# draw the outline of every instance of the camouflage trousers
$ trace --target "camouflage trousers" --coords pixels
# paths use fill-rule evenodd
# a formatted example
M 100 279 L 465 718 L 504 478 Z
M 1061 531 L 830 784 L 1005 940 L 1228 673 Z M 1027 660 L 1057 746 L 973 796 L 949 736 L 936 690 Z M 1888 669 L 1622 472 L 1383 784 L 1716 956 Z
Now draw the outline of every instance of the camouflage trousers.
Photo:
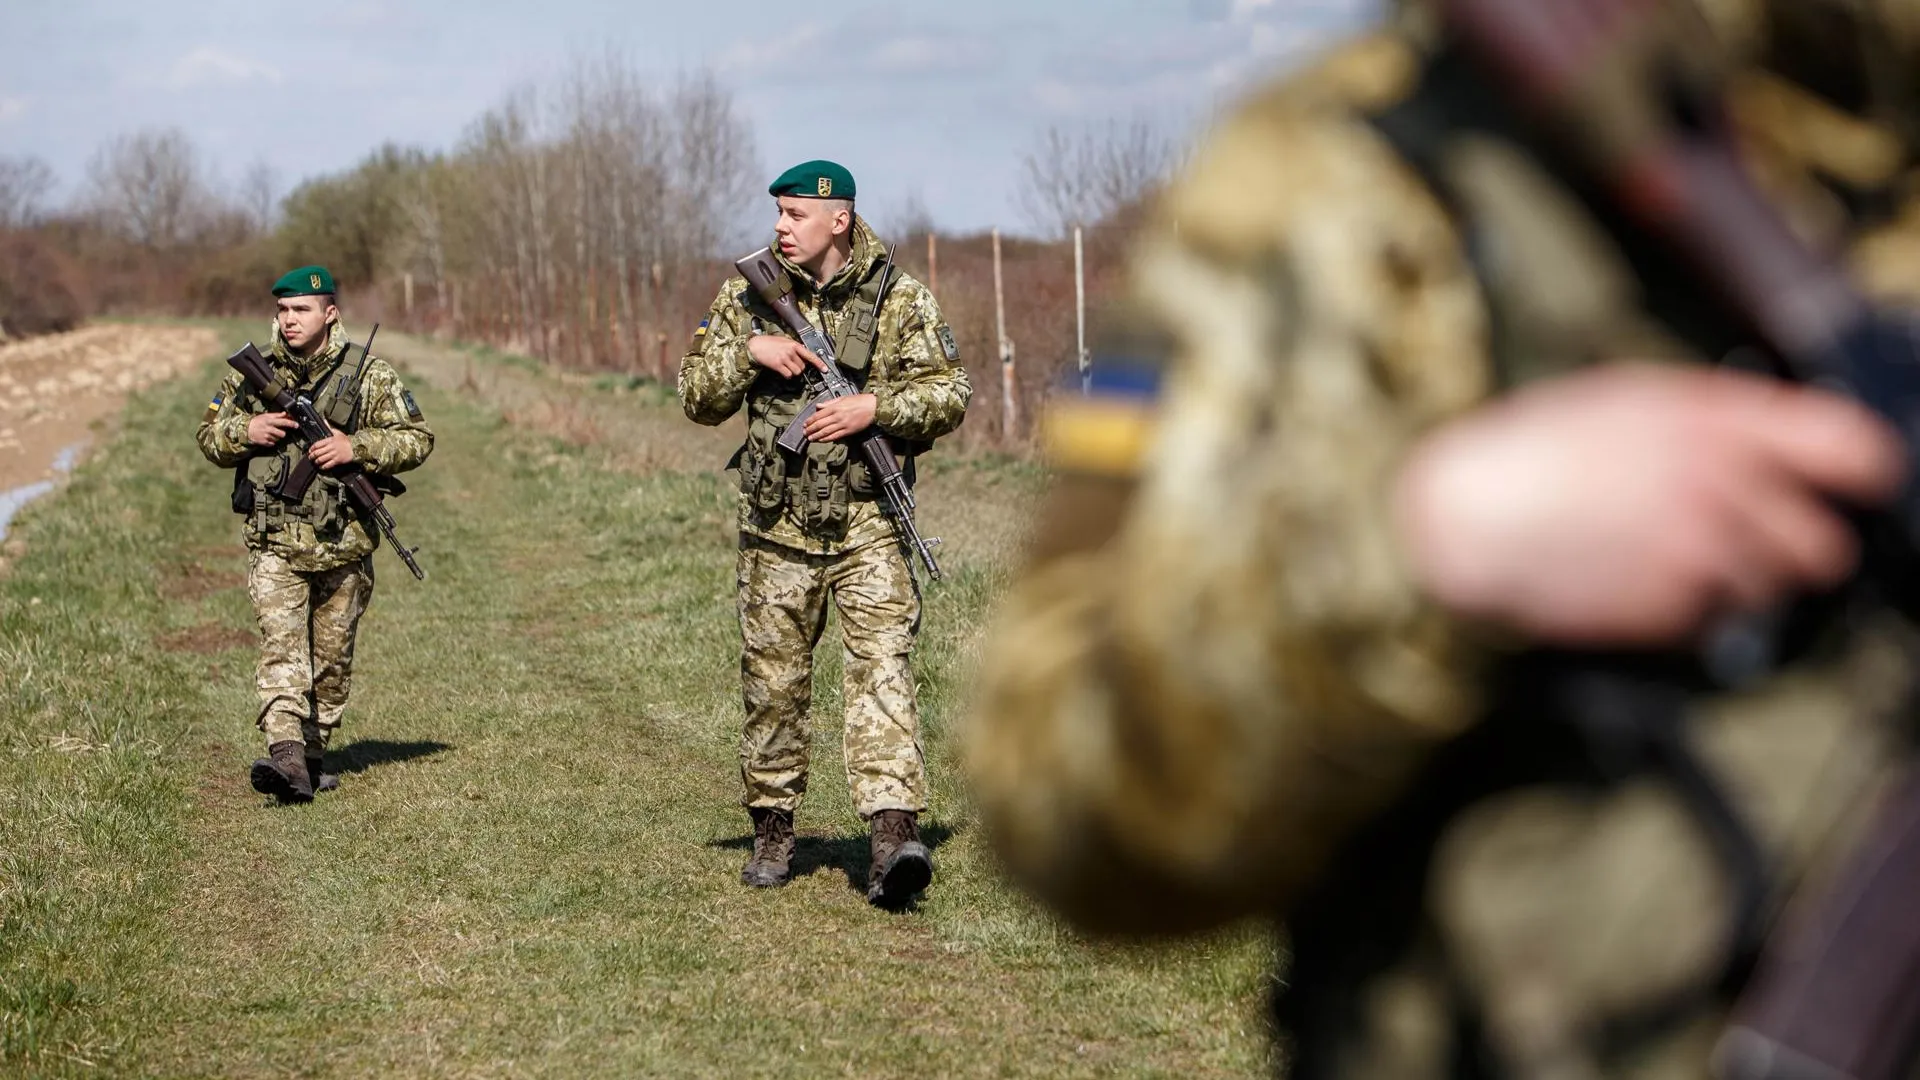
M 909 654 L 919 627 L 920 599 L 917 585 L 895 539 L 889 536 L 835 555 L 811 555 L 750 536 L 742 536 L 737 570 L 745 717 L 740 749 L 745 806 L 793 810 L 806 790 L 810 756 L 813 653 L 825 630 L 829 595 L 840 615 L 843 643 L 844 759 L 854 808 L 865 819 L 882 810 L 924 811 L 924 765 Z
M 306 572 L 290 569 L 286 559 L 268 551 L 252 551 L 248 586 L 261 634 L 261 651 L 256 680 L 260 703 L 257 725 L 269 744 L 289 740 L 303 741 L 310 756 L 319 755 L 339 725 L 348 699 L 357 626 L 372 596 L 374 581 L 371 556 L 326 571 Z

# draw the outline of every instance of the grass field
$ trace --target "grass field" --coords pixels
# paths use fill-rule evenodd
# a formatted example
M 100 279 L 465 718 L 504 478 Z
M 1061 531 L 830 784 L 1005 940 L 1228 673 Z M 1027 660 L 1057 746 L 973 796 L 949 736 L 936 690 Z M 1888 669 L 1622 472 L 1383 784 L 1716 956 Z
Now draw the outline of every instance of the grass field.
M 416 585 L 388 554 L 362 635 L 352 707 L 334 753 L 344 786 L 308 807 L 272 808 L 250 790 L 253 630 L 225 475 L 201 461 L 189 437 L 218 368 L 145 392 L 62 491 L 21 514 L 0 575 L 0 1076 L 184 1076 L 1249 1076 L 1265 1067 L 1261 1017 L 1272 939 L 1257 928 L 1164 948 L 1091 943 L 1072 936 L 997 880 L 955 768 L 952 740 L 977 642 L 1039 478 L 1031 466 L 1003 460 L 935 458 L 922 489 L 928 531 L 945 535 L 950 582 L 932 591 L 917 661 L 934 794 L 926 824 L 939 874 L 918 910 L 893 916 L 863 903 L 866 832 L 849 807 L 839 759 L 837 647 L 821 650 L 814 786 L 801 815 L 797 881 L 770 893 L 737 884 L 750 832 L 736 796 L 737 642 L 732 590 L 732 499 L 719 468 L 734 434 L 694 428 L 659 387 L 545 374 L 525 362 L 383 336 L 440 435 L 436 454 L 396 509 L 432 578 Z M 221 326 L 223 342 L 256 328 Z

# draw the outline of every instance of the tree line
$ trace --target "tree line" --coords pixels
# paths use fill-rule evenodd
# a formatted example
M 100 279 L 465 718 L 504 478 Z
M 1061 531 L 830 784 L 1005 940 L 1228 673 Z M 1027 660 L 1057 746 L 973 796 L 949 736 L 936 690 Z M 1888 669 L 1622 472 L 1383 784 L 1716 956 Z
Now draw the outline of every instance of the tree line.
M 126 134 L 99 148 L 65 206 L 52 206 L 53 172 L 35 159 L 0 157 L 0 337 L 60 329 L 94 313 L 252 314 L 261 310 L 262 285 L 293 264 L 322 263 L 333 269 L 356 321 L 379 317 L 413 329 L 509 348 L 561 366 L 618 370 L 665 378 L 739 248 L 764 232 L 763 177 L 750 126 L 727 89 L 708 74 L 651 84 L 629 63 L 612 55 L 574 66 L 554 84 L 519 89 L 477 117 L 450 149 L 382 146 L 346 172 L 304 181 L 281 197 L 275 171 L 259 163 L 230 182 L 216 175 L 187 133 L 176 129 Z M 1024 158 L 1018 202 L 1041 239 L 1005 245 L 1009 336 L 1020 341 L 1022 395 L 1036 401 L 1075 360 L 1070 229 L 1090 227 L 1090 275 L 1095 301 L 1116 282 L 1121 237 L 1138 206 L 1178 162 L 1175 147 L 1146 124 L 1117 124 L 1039 133 Z M 936 281 L 983 395 L 999 392 L 998 347 L 986 237 L 941 237 L 937 268 L 927 262 L 933 215 L 915 201 L 895 224 L 907 269 Z M 993 431 L 993 442 L 1018 442 L 1024 431 Z

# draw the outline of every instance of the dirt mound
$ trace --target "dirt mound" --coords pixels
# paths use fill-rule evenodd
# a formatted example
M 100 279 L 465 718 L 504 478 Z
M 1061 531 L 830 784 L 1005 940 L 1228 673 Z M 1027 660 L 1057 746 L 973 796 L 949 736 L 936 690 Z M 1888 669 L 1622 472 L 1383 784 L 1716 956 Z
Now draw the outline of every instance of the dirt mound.
M 48 480 L 61 470 L 55 466 L 65 451 L 70 465 L 74 449 L 90 441 L 90 425 L 117 413 L 128 395 L 198 365 L 217 349 L 217 335 L 203 327 L 97 325 L 66 333 L 0 345 L 0 493 Z
M 196 366 L 217 348 L 217 336 L 207 328 L 123 325 L 90 327 L 67 333 L 0 345 L 0 539 L 5 537 L 13 515 L 27 502 L 51 491 L 60 477 L 73 466 L 92 437 L 92 426 L 118 413 L 128 395 Z

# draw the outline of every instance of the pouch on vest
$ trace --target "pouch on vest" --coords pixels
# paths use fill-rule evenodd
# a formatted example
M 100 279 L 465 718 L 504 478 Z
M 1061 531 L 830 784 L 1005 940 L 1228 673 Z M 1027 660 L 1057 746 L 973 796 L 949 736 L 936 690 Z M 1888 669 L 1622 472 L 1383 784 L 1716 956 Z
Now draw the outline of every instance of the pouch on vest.
M 850 455 L 847 446 L 841 442 L 809 445 L 797 482 L 790 487 L 790 501 L 799 510 L 808 530 L 821 536 L 836 538 L 844 535 L 847 525 L 847 510 L 851 486 L 847 479 Z

